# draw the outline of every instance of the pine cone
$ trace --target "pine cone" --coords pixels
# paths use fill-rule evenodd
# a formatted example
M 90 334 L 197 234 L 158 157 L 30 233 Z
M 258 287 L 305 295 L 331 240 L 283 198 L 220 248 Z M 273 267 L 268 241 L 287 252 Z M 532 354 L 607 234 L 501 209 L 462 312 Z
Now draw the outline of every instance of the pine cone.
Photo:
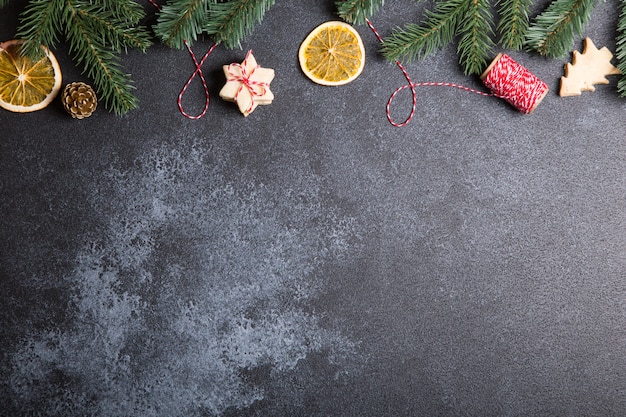
M 67 85 L 64 89 L 62 96 L 63 105 L 66 110 L 73 118 L 80 119 L 88 117 L 96 110 L 97 104 L 97 99 L 96 94 L 92 87 L 82 82 L 75 82 Z

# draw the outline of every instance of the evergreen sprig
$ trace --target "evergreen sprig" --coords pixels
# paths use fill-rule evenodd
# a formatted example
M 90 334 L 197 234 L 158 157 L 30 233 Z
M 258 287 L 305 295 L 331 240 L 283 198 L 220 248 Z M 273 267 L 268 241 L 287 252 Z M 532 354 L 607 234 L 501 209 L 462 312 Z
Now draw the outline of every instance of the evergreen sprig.
M 616 49 L 617 67 L 623 75 L 618 82 L 617 87 L 620 95 L 626 97 L 626 0 L 620 0 L 620 10 L 617 29 Z
M 102 44 L 110 47 L 116 52 L 127 52 L 129 47 L 145 50 L 150 44 L 150 40 L 146 31 L 136 26 L 143 15 L 142 9 L 137 10 L 138 4 L 130 2 L 126 4 L 132 7 L 125 8 L 113 7 L 108 9 L 96 4 L 86 4 L 82 2 L 76 10 L 80 20 L 76 23 L 84 25 L 87 29 L 99 33 L 102 37 Z
M 412 60 L 425 57 L 433 52 L 442 48 L 452 41 L 456 32 L 458 24 L 462 20 L 468 5 L 469 0 L 446 0 L 436 4 L 433 10 L 425 11 L 426 19 L 421 25 L 410 23 L 401 28 L 395 29 L 391 35 L 385 38 L 382 48 L 383 55 L 392 62 L 402 59 Z
M 464 19 L 460 24 L 458 28 L 458 33 L 460 37 L 457 50 L 459 57 L 459 61 L 466 74 L 478 74 L 485 70 L 489 53 L 493 48 L 494 44 L 491 38 L 493 34 L 493 29 L 491 25 L 493 20 L 493 16 L 491 12 L 491 7 L 488 0 L 474 0 L 468 4 Z
M 22 47 L 21 52 L 36 61 L 43 57 L 42 44 L 52 49 L 56 44 L 58 39 L 58 35 L 61 31 L 62 19 L 64 8 L 64 0 L 31 0 L 20 16 L 20 26 L 15 37 L 26 40 Z
M 137 107 L 137 99 L 131 92 L 133 88 L 131 76 L 125 73 L 121 67 L 119 54 L 129 48 L 138 48 L 145 51 L 151 43 L 149 34 L 145 28 L 138 26 L 139 21 L 145 15 L 141 6 L 131 0 L 31 0 L 21 15 L 17 36 L 26 41 L 21 52 L 37 60 L 41 55 L 41 44 L 54 48 L 60 35 L 64 35 L 70 45 L 70 51 L 77 64 L 83 66 L 83 72 L 93 80 L 95 88 L 106 108 L 119 115 L 123 114 Z
M 352 24 L 365 24 L 367 19 L 376 13 L 384 4 L 384 0 L 342 0 L 336 1 L 336 5 L 339 16 L 344 20 Z
M 518 50 L 522 49 L 524 44 L 526 35 L 529 25 L 529 12 L 534 0 L 500 0 L 498 3 L 498 12 L 500 16 L 500 20 L 498 26 L 498 31 L 500 35 L 500 45 L 505 48 L 509 49 Z
M 120 116 L 137 107 L 138 101 L 131 91 L 134 88 L 130 74 L 123 73 L 118 53 L 127 46 L 140 48 L 145 51 L 150 44 L 147 32 L 132 26 L 126 26 L 124 22 L 117 21 L 115 14 L 105 9 L 101 6 L 91 5 L 87 1 L 77 0 L 65 0 L 66 4 L 64 23 L 68 29 L 66 35 L 70 45 L 70 50 L 78 64 L 83 66 L 84 70 L 93 81 L 96 89 L 107 108 Z
M 100 0 L 96 2 L 101 4 L 103 8 L 111 12 L 116 18 L 136 25 L 146 16 L 142 6 L 134 1 L 105 0 Z
M 404 59 L 409 61 L 427 56 L 435 51 L 440 50 L 458 37 L 457 51 L 459 62 L 465 74 L 481 74 L 495 45 L 494 36 L 495 19 L 492 10 L 493 4 L 488 0 L 444 0 L 435 4 L 432 10 L 425 10 L 425 18 L 421 24 L 410 23 L 401 28 L 394 30 L 391 35 L 385 38 L 381 51 L 389 61 Z M 498 43 L 506 48 L 519 49 L 523 46 L 528 25 L 528 13 L 533 0 L 500 0 L 497 2 L 500 19 L 497 29 L 499 34 Z
M 207 21 L 203 26 L 204 32 L 213 37 L 216 42 L 220 43 L 229 48 L 239 47 L 243 39 L 250 34 L 253 29 L 255 24 L 261 22 L 264 15 L 274 4 L 276 0 L 232 0 L 224 2 L 214 3 L 209 6 L 209 13 Z
M 204 34 L 211 36 L 215 41 L 229 48 L 240 47 L 241 43 L 252 31 L 256 23 L 261 22 L 264 15 L 275 2 L 275 0 L 170 0 L 162 8 L 159 14 L 155 28 L 155 34 L 166 44 L 172 47 L 183 48 L 185 39 L 190 42 L 197 40 L 199 35 Z
M 541 55 L 554 58 L 563 57 L 571 50 L 576 34 L 581 35 L 594 7 L 598 0 L 554 0 L 543 13 L 536 17 L 533 23 L 527 31 L 526 41 L 527 49 L 536 51 Z
M 218 0 L 173 0 L 162 6 L 154 30 L 157 37 L 168 46 L 178 48 L 183 48 L 185 40 L 191 42 L 196 40 L 198 36 L 202 31 L 208 16 L 209 3 L 214 3 Z
M 383 54 L 390 60 L 422 58 L 452 42 L 455 36 L 459 37 L 457 50 L 460 63 L 466 74 L 477 74 L 482 71 L 487 57 L 494 47 L 493 35 L 494 17 L 491 12 L 490 0 L 444 0 L 435 4 L 433 11 L 425 11 L 426 19 L 421 25 L 408 24 L 403 28 L 397 29 L 385 39 L 382 49 Z M 538 15 L 531 26 L 528 14 L 533 2 L 532 0 L 497 0 L 496 4 L 500 18 L 497 29 L 499 35 L 498 42 L 502 47 L 519 50 L 523 47 L 548 57 L 559 57 L 565 55 L 570 49 L 576 34 L 581 34 L 598 0 L 553 0 L 544 12 Z

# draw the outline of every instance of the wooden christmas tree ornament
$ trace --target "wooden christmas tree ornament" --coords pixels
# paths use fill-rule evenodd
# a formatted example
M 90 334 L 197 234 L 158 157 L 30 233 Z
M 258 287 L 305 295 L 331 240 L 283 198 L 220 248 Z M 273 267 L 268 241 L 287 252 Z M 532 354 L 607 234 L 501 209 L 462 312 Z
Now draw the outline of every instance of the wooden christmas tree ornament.
M 595 91 L 594 84 L 606 84 L 610 83 L 606 76 L 620 74 L 620 70 L 611 64 L 612 54 L 605 46 L 598 50 L 590 38 L 585 38 L 584 42 L 584 46 L 582 54 L 577 51 L 573 52 L 572 63 L 566 63 L 565 68 L 565 75 L 561 77 L 561 85 L 559 94 L 561 97 L 582 95 L 582 91 Z

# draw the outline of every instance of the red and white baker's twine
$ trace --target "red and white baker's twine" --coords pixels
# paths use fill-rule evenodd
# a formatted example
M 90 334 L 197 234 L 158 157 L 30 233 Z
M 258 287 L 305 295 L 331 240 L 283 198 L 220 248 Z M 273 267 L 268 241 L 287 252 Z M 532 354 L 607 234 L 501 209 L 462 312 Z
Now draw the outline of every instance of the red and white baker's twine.
M 407 71 L 401 62 L 398 59 L 395 63 L 402 72 L 408 83 L 408 84 L 399 87 L 393 92 L 388 101 L 386 107 L 386 112 L 389 122 L 396 127 L 402 127 L 407 125 L 411 121 L 414 116 L 416 111 L 417 99 L 416 87 L 427 86 L 441 86 L 457 88 L 485 96 L 493 96 L 493 93 L 487 93 L 453 83 L 443 82 L 413 82 Z M 391 115 L 390 107 L 397 94 L 405 89 L 410 89 L 412 96 L 412 108 L 410 114 L 402 123 L 396 123 Z M 384 42 L 382 37 L 370 21 L 370 20 L 366 18 L 366 22 L 369 27 L 382 45 L 383 41 Z
M 396 89 L 389 98 L 386 107 L 387 118 L 392 125 L 398 127 L 406 126 L 412 119 L 416 111 L 417 98 L 416 87 L 427 86 L 440 86 L 457 88 L 484 96 L 491 96 L 505 99 L 523 113 L 530 113 L 544 96 L 548 86 L 536 77 L 525 68 L 506 55 L 502 56 L 489 72 L 484 81 L 485 85 L 490 89 L 491 93 L 481 91 L 458 84 L 446 82 L 413 82 L 410 76 L 400 61 L 394 62 L 402 72 L 408 83 Z M 396 123 L 391 115 L 390 107 L 397 94 L 405 89 L 410 89 L 412 96 L 412 108 L 408 117 L 401 123 Z M 382 45 L 383 39 L 371 22 L 366 18 L 367 24 Z
M 195 69 L 181 90 L 178 96 L 177 101 L 178 108 L 182 115 L 190 119 L 195 120 L 202 118 L 206 113 L 208 109 L 210 101 L 210 96 L 208 87 L 203 73 L 201 67 L 212 52 L 216 48 L 219 43 L 214 43 L 205 54 L 204 54 L 199 62 L 196 57 L 187 40 L 183 40 L 184 43 L 195 65 Z M 190 115 L 183 109 L 182 100 L 183 96 L 196 76 L 199 77 L 203 87 L 205 96 L 205 101 L 203 109 L 198 115 Z M 160 10 L 162 7 L 153 0 L 148 1 L 156 8 Z
M 203 56 L 199 63 L 194 53 L 186 40 L 183 41 L 188 50 L 196 68 L 179 93 L 177 100 L 179 111 L 186 117 L 190 119 L 195 120 L 202 118 L 206 113 L 208 109 L 210 101 L 210 96 L 208 87 L 203 73 L 201 68 L 205 61 L 218 44 L 215 42 Z M 203 110 L 197 115 L 191 115 L 184 111 L 182 101 L 183 96 L 196 75 L 198 75 L 204 88 L 205 96 L 205 102 Z
M 228 70 L 229 76 L 227 79 L 228 82 L 237 82 L 241 83 L 233 99 L 237 101 L 239 95 L 244 88 L 245 87 L 251 96 L 251 100 L 249 108 L 247 110 L 248 113 L 253 110 L 255 102 L 254 97 L 260 97 L 266 94 L 269 84 L 265 82 L 252 80 L 250 78 L 260 66 L 256 65 L 248 75 L 246 70 L 249 57 L 252 53 L 251 49 L 246 55 L 243 62 L 241 64 L 237 63 L 228 64 Z M 232 68 L 236 68 L 240 71 L 233 71 Z
M 547 84 L 539 79 L 524 67 L 520 65 L 507 55 L 503 54 L 494 66 L 486 75 L 482 82 L 492 91 L 497 92 L 496 96 L 506 100 L 522 113 L 527 114 L 533 111 L 548 90 Z

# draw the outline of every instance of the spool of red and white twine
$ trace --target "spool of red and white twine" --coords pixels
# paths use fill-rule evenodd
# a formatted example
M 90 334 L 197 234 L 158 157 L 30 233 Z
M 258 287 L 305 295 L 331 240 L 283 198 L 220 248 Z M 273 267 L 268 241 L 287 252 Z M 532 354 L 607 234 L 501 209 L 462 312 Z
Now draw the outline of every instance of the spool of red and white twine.
M 538 106 L 549 90 L 547 84 L 538 78 L 527 69 L 505 54 L 500 53 L 496 57 L 480 77 L 484 84 L 492 92 L 494 96 L 504 99 L 521 112 L 525 114 L 529 114 Z
M 408 124 L 416 113 L 417 96 L 416 87 L 429 86 L 440 86 L 457 88 L 484 96 L 492 96 L 504 99 L 522 113 L 529 114 L 537 107 L 548 91 L 548 85 L 538 78 L 527 69 L 505 54 L 498 54 L 480 78 L 491 93 L 479 91 L 459 84 L 444 82 L 413 82 L 410 76 L 400 61 L 394 62 L 402 72 L 408 83 L 396 89 L 389 98 L 386 107 L 387 118 L 393 126 L 402 127 Z M 412 96 L 412 109 L 406 120 L 400 123 L 395 122 L 391 115 L 390 107 L 397 94 L 404 89 L 410 89 Z M 383 44 L 383 39 L 370 21 L 366 19 L 367 24 L 379 41 Z

